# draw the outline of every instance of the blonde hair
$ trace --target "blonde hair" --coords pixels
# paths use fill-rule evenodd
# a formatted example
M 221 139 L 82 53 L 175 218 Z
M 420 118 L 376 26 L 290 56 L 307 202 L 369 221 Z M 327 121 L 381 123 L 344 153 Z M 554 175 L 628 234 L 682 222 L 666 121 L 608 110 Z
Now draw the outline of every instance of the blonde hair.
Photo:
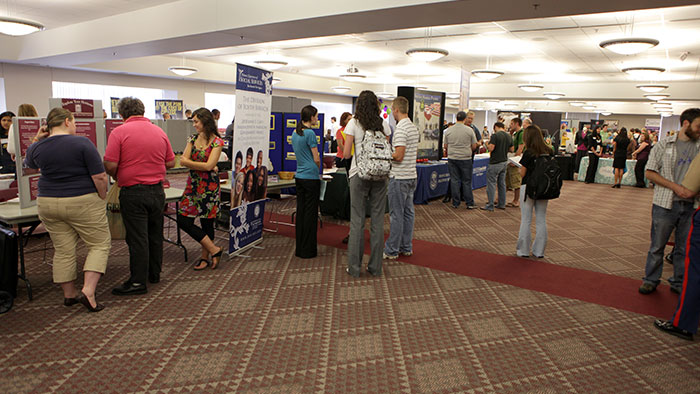
M 21 104 L 18 108 L 18 116 L 21 117 L 38 117 L 38 113 L 34 106 L 31 104 Z
M 66 119 L 73 120 L 73 116 L 71 112 L 65 109 L 61 108 L 53 108 L 48 114 L 46 119 L 47 125 L 47 131 L 50 132 L 52 128 L 57 127 L 64 123 Z
M 399 96 L 394 99 L 394 100 L 392 104 L 395 110 L 402 114 L 408 114 L 409 109 L 409 105 L 408 101 L 405 97 Z

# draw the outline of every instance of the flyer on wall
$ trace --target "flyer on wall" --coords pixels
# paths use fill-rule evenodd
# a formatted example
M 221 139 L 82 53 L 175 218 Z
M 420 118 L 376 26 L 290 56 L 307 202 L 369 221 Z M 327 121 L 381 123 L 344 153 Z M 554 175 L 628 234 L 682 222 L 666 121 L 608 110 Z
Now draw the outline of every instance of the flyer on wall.
M 163 119 L 163 117 L 166 113 L 170 115 L 171 119 L 184 119 L 184 106 L 182 100 L 167 100 L 155 100 L 155 111 L 157 119 Z
M 236 88 L 236 120 L 234 124 L 234 138 L 232 144 L 233 175 L 231 192 L 230 233 L 229 253 L 233 253 L 261 238 L 262 234 L 262 218 L 264 214 L 264 204 L 257 203 L 266 198 L 269 152 L 272 81 L 273 72 L 237 63 Z M 260 221 L 241 220 L 240 218 L 247 218 L 249 210 L 260 215 Z

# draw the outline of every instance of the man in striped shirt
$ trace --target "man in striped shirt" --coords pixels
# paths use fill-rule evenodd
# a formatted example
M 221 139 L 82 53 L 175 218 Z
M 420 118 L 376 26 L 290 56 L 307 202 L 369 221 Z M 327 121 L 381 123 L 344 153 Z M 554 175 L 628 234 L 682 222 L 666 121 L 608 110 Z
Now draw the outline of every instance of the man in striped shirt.
M 417 182 L 417 174 L 416 165 L 418 138 L 418 130 L 408 117 L 408 110 L 409 104 L 406 98 L 399 96 L 394 101 L 392 105 L 392 113 L 397 123 L 392 142 L 394 149 L 392 165 L 388 190 L 388 194 L 390 213 L 390 235 L 386 242 L 383 255 L 384 259 L 397 259 L 399 254 L 406 256 L 412 255 L 412 239 L 415 215 L 413 201 L 414 193 Z

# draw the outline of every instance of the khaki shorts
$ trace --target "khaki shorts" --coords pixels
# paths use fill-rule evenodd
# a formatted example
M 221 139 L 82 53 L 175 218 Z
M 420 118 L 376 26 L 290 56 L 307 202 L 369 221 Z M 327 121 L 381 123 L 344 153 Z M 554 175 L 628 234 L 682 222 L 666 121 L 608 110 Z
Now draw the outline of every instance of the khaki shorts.
M 522 179 L 518 167 L 513 167 L 515 166 L 508 165 L 506 175 L 506 186 L 508 190 L 513 190 L 521 188 Z

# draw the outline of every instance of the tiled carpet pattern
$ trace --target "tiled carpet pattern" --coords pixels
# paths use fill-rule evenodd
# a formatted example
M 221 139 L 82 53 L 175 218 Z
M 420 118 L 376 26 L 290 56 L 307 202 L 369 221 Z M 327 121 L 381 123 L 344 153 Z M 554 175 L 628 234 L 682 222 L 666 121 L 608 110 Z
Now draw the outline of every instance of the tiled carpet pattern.
M 123 241 L 115 241 L 108 270 L 99 287 L 98 298 L 107 308 L 98 314 L 87 314 L 82 306 L 62 307 L 61 291 L 51 281 L 49 253 L 30 253 L 28 267 L 35 290 L 35 300 L 28 303 L 23 287 L 14 309 L 0 318 L 0 390 L 10 393 L 21 392 L 444 392 L 546 393 L 575 392 L 697 392 L 700 385 L 700 346 L 655 331 L 648 316 L 398 262 L 387 262 L 382 276 L 354 279 L 345 273 L 345 251 L 321 245 L 317 259 L 303 260 L 294 257 L 294 239 L 265 233 L 263 248 L 249 251 L 250 257 L 223 261 L 219 269 L 196 272 L 183 259 L 182 251 L 171 245 L 165 245 L 165 263 L 161 283 L 150 286 L 148 295 L 123 298 L 112 296 L 109 290 L 125 279 L 128 271 L 128 252 Z M 491 220 L 482 212 L 457 212 L 436 202 L 418 208 L 417 232 L 432 222 L 431 229 L 451 236 L 445 243 L 477 241 L 482 248 L 508 244 L 517 225 L 513 210 L 492 214 Z M 556 233 L 593 234 L 601 239 L 619 239 L 622 233 L 631 239 L 648 230 L 648 217 L 640 213 L 636 223 L 605 223 L 604 213 L 574 213 L 558 212 L 591 206 L 591 193 L 583 201 L 578 194 L 551 203 L 550 238 L 556 243 Z M 593 258 L 604 249 L 586 235 L 575 235 Z M 634 203 L 608 202 L 600 205 L 613 205 L 635 216 Z M 186 238 L 192 261 L 197 253 L 197 244 Z M 42 247 L 47 238 L 31 240 L 30 248 Z M 437 223 L 452 221 L 452 230 L 439 230 Z M 637 257 L 645 248 L 634 247 Z

